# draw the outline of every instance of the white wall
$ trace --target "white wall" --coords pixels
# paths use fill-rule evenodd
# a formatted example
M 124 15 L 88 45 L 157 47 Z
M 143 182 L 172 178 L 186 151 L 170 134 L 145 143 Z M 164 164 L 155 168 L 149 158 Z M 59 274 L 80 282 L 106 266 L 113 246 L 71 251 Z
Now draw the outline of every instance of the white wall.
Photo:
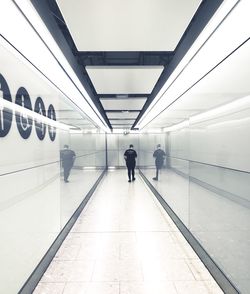
M 170 151 L 170 166 L 189 177 L 189 188 L 188 197 L 189 201 L 188 212 L 188 220 L 186 224 L 205 249 L 242 293 L 248 293 L 250 285 L 249 272 L 249 250 L 245 245 L 249 243 L 250 225 L 250 183 L 250 93 L 249 72 L 250 59 L 249 54 L 250 40 L 240 47 L 221 64 L 200 81 L 182 98 L 185 103 L 179 102 L 179 106 L 185 108 L 190 101 L 189 108 L 195 109 L 196 103 L 206 105 L 210 104 L 210 109 L 190 118 L 187 125 L 168 133 L 168 144 Z M 177 205 L 172 202 L 172 208 L 176 210 Z
M 75 163 L 75 167 L 106 167 L 106 153 L 105 138 L 105 134 L 101 133 L 88 133 L 84 134 L 80 133 L 71 133 L 69 142 L 70 146 L 75 152 L 77 157 Z
M 123 156 L 126 149 L 128 149 L 130 144 L 133 144 L 138 156 L 136 160 L 138 168 L 143 166 L 148 167 L 154 167 L 155 163 L 154 164 L 155 159 L 153 157 L 153 153 L 156 148 L 156 144 L 161 144 L 162 149 L 165 150 L 165 137 L 161 134 L 143 133 L 138 134 L 108 134 L 107 136 L 108 162 L 108 166 L 125 167 L 125 161 Z
M 54 142 L 50 140 L 47 128 L 45 137 L 43 141 L 39 140 L 36 133 L 34 122 L 30 137 L 26 139 L 22 138 L 18 131 L 14 114 L 13 116 L 11 129 L 5 137 L 0 137 L 0 185 L 1 189 L 0 198 L 0 233 L 1 237 L 0 248 L 1 271 L 0 282 L 0 293 L 17 293 L 54 240 L 60 230 L 60 186 L 59 143 L 60 132 L 59 128 Z M 51 103 L 56 110 L 58 106 L 59 95 L 48 83 L 21 58 L 13 54 L 4 46 L 0 46 L 0 61 L 1 67 L 0 72 L 7 82 L 12 96 L 12 101 L 14 105 L 16 92 L 20 86 L 25 87 L 30 96 L 33 108 L 37 97 L 41 96 L 47 109 Z
M 32 110 L 29 115 L 34 115 L 34 105 L 37 97 L 41 97 L 45 105 L 46 113 L 50 104 L 52 104 L 58 118 L 63 117 L 62 113 L 69 112 L 73 115 L 77 112 L 60 92 L 39 72 L 12 47 L 0 38 L 0 73 L 7 83 L 11 94 L 11 102 L 7 107 L 13 111 L 11 128 L 6 135 L 1 131 L 0 144 L 0 231 L 1 238 L 0 247 L 0 293 L 10 294 L 18 292 L 29 277 L 74 212 L 100 175 L 102 171 L 91 171 L 71 170 L 70 183 L 66 184 L 60 176 L 60 151 L 65 143 L 76 151 L 77 156 L 95 153 L 80 158 L 75 161 L 82 166 L 94 166 L 103 169 L 106 164 L 105 137 L 104 133 L 74 135 L 62 124 L 57 125 L 55 141 L 50 139 L 47 125 L 44 139 L 40 140 L 37 135 L 33 117 L 33 124 L 30 136 L 26 140 L 21 136 L 17 128 L 15 104 L 17 90 L 21 87 L 25 87 L 29 94 L 32 106 Z M 5 100 L 6 96 L 0 92 L 0 131 L 5 129 L 6 119 L 2 120 L 2 106 L 6 105 Z M 0 91 L 3 87 L 3 78 L 0 88 Z M 89 120 L 89 125 L 94 128 Z M 3 110 L 7 110 L 6 106 Z

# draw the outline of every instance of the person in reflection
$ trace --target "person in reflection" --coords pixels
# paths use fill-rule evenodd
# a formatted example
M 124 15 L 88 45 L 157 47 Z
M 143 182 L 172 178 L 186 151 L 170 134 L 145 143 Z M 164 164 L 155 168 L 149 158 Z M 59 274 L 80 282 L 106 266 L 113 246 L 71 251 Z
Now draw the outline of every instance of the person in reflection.
M 128 182 L 131 182 L 131 172 L 132 174 L 132 181 L 136 180 L 135 179 L 135 173 L 134 171 L 136 163 L 137 154 L 135 150 L 134 151 L 133 146 L 131 143 L 129 146 L 129 149 L 126 150 L 124 154 L 124 159 L 125 159 L 128 172 Z
M 62 150 L 61 150 L 60 154 L 62 166 L 64 170 L 64 181 L 65 183 L 69 182 L 68 179 L 71 170 L 74 164 L 74 163 L 76 156 L 75 152 L 73 150 L 69 149 L 69 147 L 68 145 L 64 145 L 64 149 Z
M 157 149 L 154 151 L 153 156 L 155 159 L 156 172 L 156 176 L 152 179 L 158 181 L 159 171 L 162 167 L 166 156 L 166 153 L 161 149 L 161 145 L 159 143 L 157 146 Z

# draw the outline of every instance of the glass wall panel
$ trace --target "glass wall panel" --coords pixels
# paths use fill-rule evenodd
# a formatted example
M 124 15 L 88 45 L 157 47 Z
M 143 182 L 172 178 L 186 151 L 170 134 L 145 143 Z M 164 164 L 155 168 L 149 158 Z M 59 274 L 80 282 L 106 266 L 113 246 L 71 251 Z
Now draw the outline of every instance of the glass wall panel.
M 63 227 L 67 222 L 88 192 L 106 167 L 105 133 L 96 132 L 94 129 L 84 134 L 83 131 L 70 131 L 69 134 L 68 141 L 65 141 L 65 137 L 61 139 L 61 146 L 68 144 L 75 153 L 76 155 L 75 161 L 69 177 L 69 183 L 65 183 L 63 177 L 63 168 L 61 165 L 61 227 Z
M 170 146 L 170 139 L 167 138 L 167 134 L 163 132 L 162 134 L 140 134 L 140 156 L 143 158 L 140 162 L 140 169 L 147 178 L 184 223 L 188 226 L 189 220 L 189 161 L 176 157 L 169 157 L 169 154 L 174 150 L 176 155 L 180 155 L 182 144 L 187 144 L 187 142 L 180 142 L 180 138 L 175 138 Z M 156 167 L 156 160 L 153 156 L 154 151 L 157 150 L 157 146 L 158 144 L 162 145 L 160 147 L 165 153 L 163 166 L 159 169 L 157 178 Z M 178 151 L 176 151 L 176 146 Z M 142 162 L 147 164 L 142 164 Z
M 126 167 L 124 157 L 124 153 L 126 149 L 128 149 L 130 144 L 134 144 L 134 149 L 138 152 L 139 147 L 139 143 L 138 134 L 108 134 L 107 137 L 108 160 L 108 166 L 111 167 Z M 137 160 L 137 167 L 138 165 L 138 158 Z
M 250 256 L 250 140 L 249 132 L 250 128 L 250 90 L 249 77 L 250 59 L 249 55 L 250 41 L 248 40 L 221 63 L 200 80 L 174 103 L 167 108 L 165 112 L 158 117 L 161 122 L 176 118 L 183 115 L 183 119 L 180 124 L 176 123 L 173 128 L 166 128 L 170 131 L 166 135 L 167 170 L 163 168 L 158 181 L 153 181 L 154 171 L 144 168 L 143 172 L 215 262 L 221 269 L 240 293 L 249 293 L 250 285 L 250 270 L 249 266 Z M 148 145 L 151 139 L 147 139 Z
M 105 168 L 106 164 L 105 135 L 67 98 L 51 82 L 8 43 L 1 37 L 0 54 L 0 147 L 1 154 L 0 161 L 0 233 L 1 237 L 0 248 L 0 293 L 8 294 L 17 293 L 31 274 L 74 212 Z M 64 181 L 62 165 L 60 159 L 61 151 L 66 144 L 75 152 L 76 158 L 73 167 L 70 171 L 69 182 Z

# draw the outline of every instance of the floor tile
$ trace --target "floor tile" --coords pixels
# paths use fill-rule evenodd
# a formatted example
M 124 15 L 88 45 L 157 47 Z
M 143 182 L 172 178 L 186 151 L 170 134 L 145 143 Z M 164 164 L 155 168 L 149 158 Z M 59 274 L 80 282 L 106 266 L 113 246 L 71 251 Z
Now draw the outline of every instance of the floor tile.
M 223 292 L 219 287 L 218 285 L 213 282 L 203 281 L 189 282 L 191 281 L 186 282 L 182 282 L 178 281 L 179 282 L 175 282 L 175 284 L 177 291 L 178 294 L 223 294 Z
M 65 285 L 65 283 L 44 283 L 40 282 L 39 284 L 33 292 L 33 294 L 63 294 L 64 289 Z
M 221 293 L 217 285 L 190 246 L 180 233 L 172 221 L 140 179 L 140 176 L 132 186 L 124 180 L 124 171 L 115 171 L 112 175 L 108 174 L 101 183 L 96 192 L 62 245 L 38 286 L 35 293 L 72 294 L 160 294 Z

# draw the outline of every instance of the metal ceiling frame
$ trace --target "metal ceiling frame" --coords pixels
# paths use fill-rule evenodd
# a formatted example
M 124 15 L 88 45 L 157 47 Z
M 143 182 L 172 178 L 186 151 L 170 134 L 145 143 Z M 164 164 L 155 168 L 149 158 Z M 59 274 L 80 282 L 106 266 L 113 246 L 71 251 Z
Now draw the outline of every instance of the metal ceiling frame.
M 133 129 L 171 74 L 208 22 L 223 1 L 224 0 L 203 0 L 200 4 L 174 51 L 90 51 L 78 51 L 64 19 L 55 0 L 47 0 L 43 1 L 37 0 L 31 0 L 32 3 L 44 21 L 44 22 L 66 57 L 97 108 L 112 131 L 112 127 L 107 116 L 107 110 L 104 109 L 100 99 L 115 99 L 123 97 L 125 99 L 140 98 L 148 98 L 131 128 Z M 150 94 L 135 94 L 127 93 L 126 95 L 122 94 L 102 94 L 98 95 L 84 66 L 143 66 L 141 65 L 150 66 L 161 65 L 165 68 Z

